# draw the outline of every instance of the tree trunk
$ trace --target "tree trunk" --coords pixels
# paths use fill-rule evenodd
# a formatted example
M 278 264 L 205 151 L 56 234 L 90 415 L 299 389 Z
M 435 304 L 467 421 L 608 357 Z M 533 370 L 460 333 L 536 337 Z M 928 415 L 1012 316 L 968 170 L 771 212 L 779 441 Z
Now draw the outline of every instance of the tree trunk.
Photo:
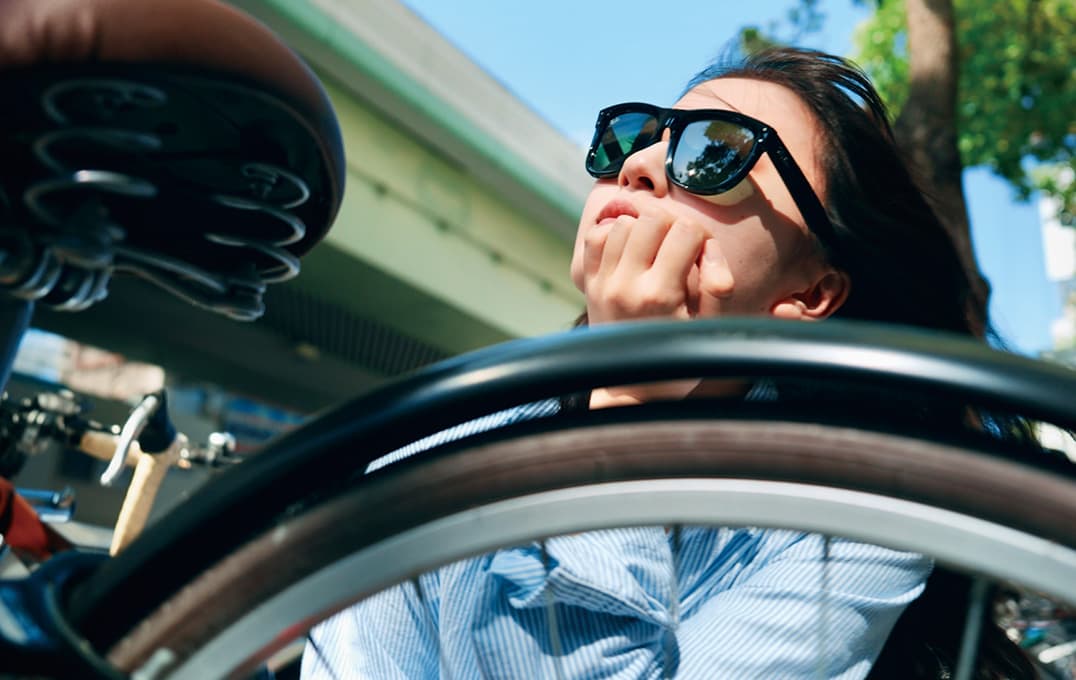
M 962 167 L 957 141 L 957 104 L 959 69 L 959 56 L 956 42 L 953 0 L 905 0 L 907 19 L 910 86 L 908 99 L 894 126 L 898 141 L 908 153 L 918 172 L 928 199 L 952 238 L 973 284 L 973 296 L 969 304 L 969 317 L 980 336 L 985 330 L 986 310 L 990 292 L 989 284 L 979 270 L 972 247 L 966 201 L 962 183 Z

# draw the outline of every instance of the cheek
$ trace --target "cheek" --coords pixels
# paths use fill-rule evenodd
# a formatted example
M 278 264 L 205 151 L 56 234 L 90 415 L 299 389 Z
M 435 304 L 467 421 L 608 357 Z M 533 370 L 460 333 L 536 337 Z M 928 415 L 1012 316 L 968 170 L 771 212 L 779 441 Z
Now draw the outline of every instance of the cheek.
M 755 193 L 753 181 L 748 176 L 734 187 L 720 194 L 709 196 L 699 196 L 699 198 L 714 205 L 729 207 L 734 206 L 750 199 Z
M 726 259 L 735 284 L 734 293 L 725 302 L 731 312 L 742 314 L 756 314 L 765 312 L 779 292 L 783 266 L 776 244 L 771 235 L 757 220 L 748 219 L 738 224 L 724 226 L 716 237 Z
M 577 239 L 576 245 L 570 265 L 570 273 L 571 279 L 578 290 L 584 291 L 583 282 L 583 275 L 582 254 L 579 240 Z

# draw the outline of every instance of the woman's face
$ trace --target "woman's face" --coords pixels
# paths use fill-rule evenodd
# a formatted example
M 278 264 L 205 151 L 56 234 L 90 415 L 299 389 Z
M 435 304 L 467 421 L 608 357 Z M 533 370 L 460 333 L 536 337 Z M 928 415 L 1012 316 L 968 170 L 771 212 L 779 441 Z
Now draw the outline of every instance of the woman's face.
M 685 286 L 689 308 L 700 316 L 769 314 L 789 318 L 806 318 L 798 313 L 816 301 L 814 287 L 830 272 L 810 237 L 804 220 L 767 153 L 762 155 L 749 173 L 746 186 L 737 187 L 717 203 L 692 194 L 668 182 L 664 166 L 668 145 L 668 131 L 663 140 L 628 157 L 617 177 L 597 181 L 586 201 L 579 224 L 571 268 L 572 280 L 583 293 L 596 276 L 593 265 L 595 251 L 618 220 L 623 231 L 625 220 L 652 216 L 696 225 L 719 248 L 725 271 L 717 279 L 720 283 L 699 288 L 699 268 L 702 258 L 687 270 Z M 776 130 L 821 200 L 826 196 L 818 161 L 822 149 L 818 125 L 808 107 L 791 91 L 777 84 L 748 79 L 730 78 L 710 81 L 693 88 L 674 105 L 680 109 L 723 109 L 737 111 L 764 122 Z M 833 312 L 844 298 L 841 291 L 820 310 L 819 318 Z M 713 280 L 713 268 L 705 270 L 707 280 Z M 671 229 L 666 238 L 672 238 L 682 230 Z M 827 291 L 834 293 L 832 277 Z

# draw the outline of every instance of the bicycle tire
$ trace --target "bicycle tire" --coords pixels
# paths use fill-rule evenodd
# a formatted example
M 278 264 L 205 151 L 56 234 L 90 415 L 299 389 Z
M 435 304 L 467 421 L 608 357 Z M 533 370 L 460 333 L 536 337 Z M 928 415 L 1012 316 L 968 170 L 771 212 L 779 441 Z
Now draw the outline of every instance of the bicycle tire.
M 69 594 L 65 613 L 95 648 L 107 649 L 176 590 L 295 508 L 361 474 L 369 462 L 419 438 L 502 409 L 605 385 L 696 377 L 807 378 L 849 381 L 875 389 L 894 388 L 1014 413 L 1076 429 L 1076 413 L 1070 397 L 1076 390 L 1076 373 L 1068 369 L 995 351 L 965 338 L 858 322 L 799 323 L 766 319 L 708 319 L 699 321 L 625 324 L 510 342 L 444 361 L 345 404 L 271 443 L 263 452 L 208 484 L 179 512 L 171 513 Z M 783 416 L 788 405 L 776 403 Z
M 1068 397 L 1076 390 L 1076 375 L 1071 370 L 999 352 L 963 338 L 865 323 L 804 324 L 755 319 L 713 319 L 688 323 L 637 323 L 511 342 L 445 361 L 325 413 L 313 422 L 275 441 L 262 453 L 213 481 L 179 512 L 170 514 L 121 554 L 64 593 L 63 616 L 86 637 L 86 648 L 110 650 L 202 574 L 226 562 L 237 547 L 252 543 L 339 493 L 349 493 L 354 485 L 383 484 L 380 475 L 365 477 L 366 464 L 412 441 L 491 412 L 604 385 L 695 377 L 718 378 L 807 378 L 913 394 L 1010 412 L 1076 429 L 1076 414 Z M 570 425 L 560 416 L 513 427 L 489 436 L 530 436 L 545 428 L 582 427 L 623 418 L 688 417 L 713 418 L 715 413 L 776 420 L 811 420 L 832 426 L 862 426 L 863 410 L 783 401 L 751 404 L 722 402 L 720 409 L 692 400 L 663 407 L 652 404 L 630 414 L 588 413 L 585 424 Z M 1072 483 L 1072 466 L 1050 466 L 1043 457 L 983 440 L 955 442 L 996 458 L 1013 457 L 1045 478 L 1055 473 Z M 907 419 L 883 407 L 874 428 L 888 432 L 909 430 Z M 1047 530 L 1033 522 L 1028 531 L 1067 536 L 1064 525 Z M 395 467 L 391 475 L 432 459 L 425 455 Z M 480 446 L 482 436 L 459 446 Z M 923 438 L 956 436 L 922 433 Z
M 967 448 L 883 432 L 791 421 L 669 419 L 663 409 L 642 408 L 628 415 L 616 414 L 597 424 L 563 422 L 537 434 L 533 424 L 454 445 L 373 476 L 341 494 L 302 509 L 221 560 L 178 591 L 109 651 L 108 659 L 126 671 L 165 664 L 174 678 L 217 677 L 246 669 L 318 619 L 380 589 L 446 562 L 552 534 L 609 527 L 613 516 L 581 514 L 588 504 L 621 503 L 618 525 L 714 522 L 818 531 L 931 555 L 960 568 L 1022 582 L 1068 601 L 1076 601 L 1076 485 L 1073 480 Z M 712 484 L 724 484 L 719 493 L 763 494 L 759 499 L 780 499 L 782 494 L 829 509 L 810 516 L 790 505 L 783 520 L 735 515 L 726 504 L 694 511 L 683 504 L 715 492 Z M 480 522 L 480 538 L 439 552 L 425 543 L 420 557 L 405 543 L 459 521 Z M 526 501 L 548 510 L 560 504 L 563 511 L 536 515 L 545 525 L 502 521 L 502 535 L 489 534 L 492 512 L 507 512 L 505 503 Z M 913 519 L 935 527 L 936 536 L 884 535 Z M 340 576 L 362 558 L 365 564 L 392 563 L 395 574 L 372 569 Z M 863 525 L 864 513 L 898 520 L 882 525 Z M 860 513 L 831 513 L 835 507 L 859 507 Z M 662 502 L 641 514 L 648 495 Z M 330 596 L 323 579 L 338 571 Z M 955 534 L 965 537 L 958 552 L 950 546 Z M 590 498 L 577 507 L 563 504 L 579 497 Z M 356 517 L 378 517 L 377 522 L 344 521 Z M 937 522 L 956 522 L 945 532 Z M 980 548 L 968 549 L 974 537 Z M 756 503 L 754 512 L 769 512 Z

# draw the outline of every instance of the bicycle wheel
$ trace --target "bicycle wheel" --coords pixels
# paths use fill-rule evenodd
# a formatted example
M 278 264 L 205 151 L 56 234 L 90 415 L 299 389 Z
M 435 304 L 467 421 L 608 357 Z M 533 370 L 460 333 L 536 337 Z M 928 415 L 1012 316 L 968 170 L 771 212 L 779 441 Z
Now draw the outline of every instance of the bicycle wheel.
M 1060 394 L 1072 394 L 1071 374 L 924 333 L 865 334 L 845 323 L 793 329 L 784 323 L 715 324 L 661 324 L 512 345 L 453 361 L 330 413 L 309 429 L 277 442 L 275 455 L 253 460 L 208 489 L 191 511 L 163 525 L 79 588 L 72 603 L 75 621 L 93 621 L 95 643 L 124 668 L 163 668 L 179 677 L 209 677 L 241 669 L 318 618 L 362 596 L 443 562 L 552 534 L 627 524 L 671 525 L 689 523 L 781 526 L 843 536 L 933 555 L 960 568 L 1018 581 L 1071 602 L 1075 598 L 1073 477 L 1003 458 L 996 449 L 968 442 L 940 443 L 834 422 L 798 422 L 761 405 L 725 406 L 723 421 L 694 403 L 531 422 L 457 444 L 363 479 L 366 463 L 405 442 L 480 412 L 599 384 L 704 375 L 831 374 L 927 388 L 1070 423 L 1074 420 Z M 238 519 L 238 533 L 214 537 L 211 528 L 223 519 Z M 374 517 L 375 523 L 342 522 L 349 517 Z M 666 354 L 654 359 L 654 347 L 664 342 Z
M 945 564 L 1025 585 L 1071 602 L 1076 601 L 1076 485 L 1066 480 L 976 451 L 878 432 L 795 422 L 650 418 L 643 412 L 607 417 L 610 422 L 550 431 L 484 443 L 417 460 L 290 519 L 250 542 L 186 586 L 111 650 L 109 659 L 126 670 L 138 669 L 162 652 L 177 663 L 169 678 L 217 678 L 265 657 L 281 639 L 351 602 L 438 566 L 481 553 L 554 535 L 621 526 L 702 524 L 768 526 L 816 532 L 932 555 Z M 358 517 L 381 517 L 375 524 L 350 521 Z

